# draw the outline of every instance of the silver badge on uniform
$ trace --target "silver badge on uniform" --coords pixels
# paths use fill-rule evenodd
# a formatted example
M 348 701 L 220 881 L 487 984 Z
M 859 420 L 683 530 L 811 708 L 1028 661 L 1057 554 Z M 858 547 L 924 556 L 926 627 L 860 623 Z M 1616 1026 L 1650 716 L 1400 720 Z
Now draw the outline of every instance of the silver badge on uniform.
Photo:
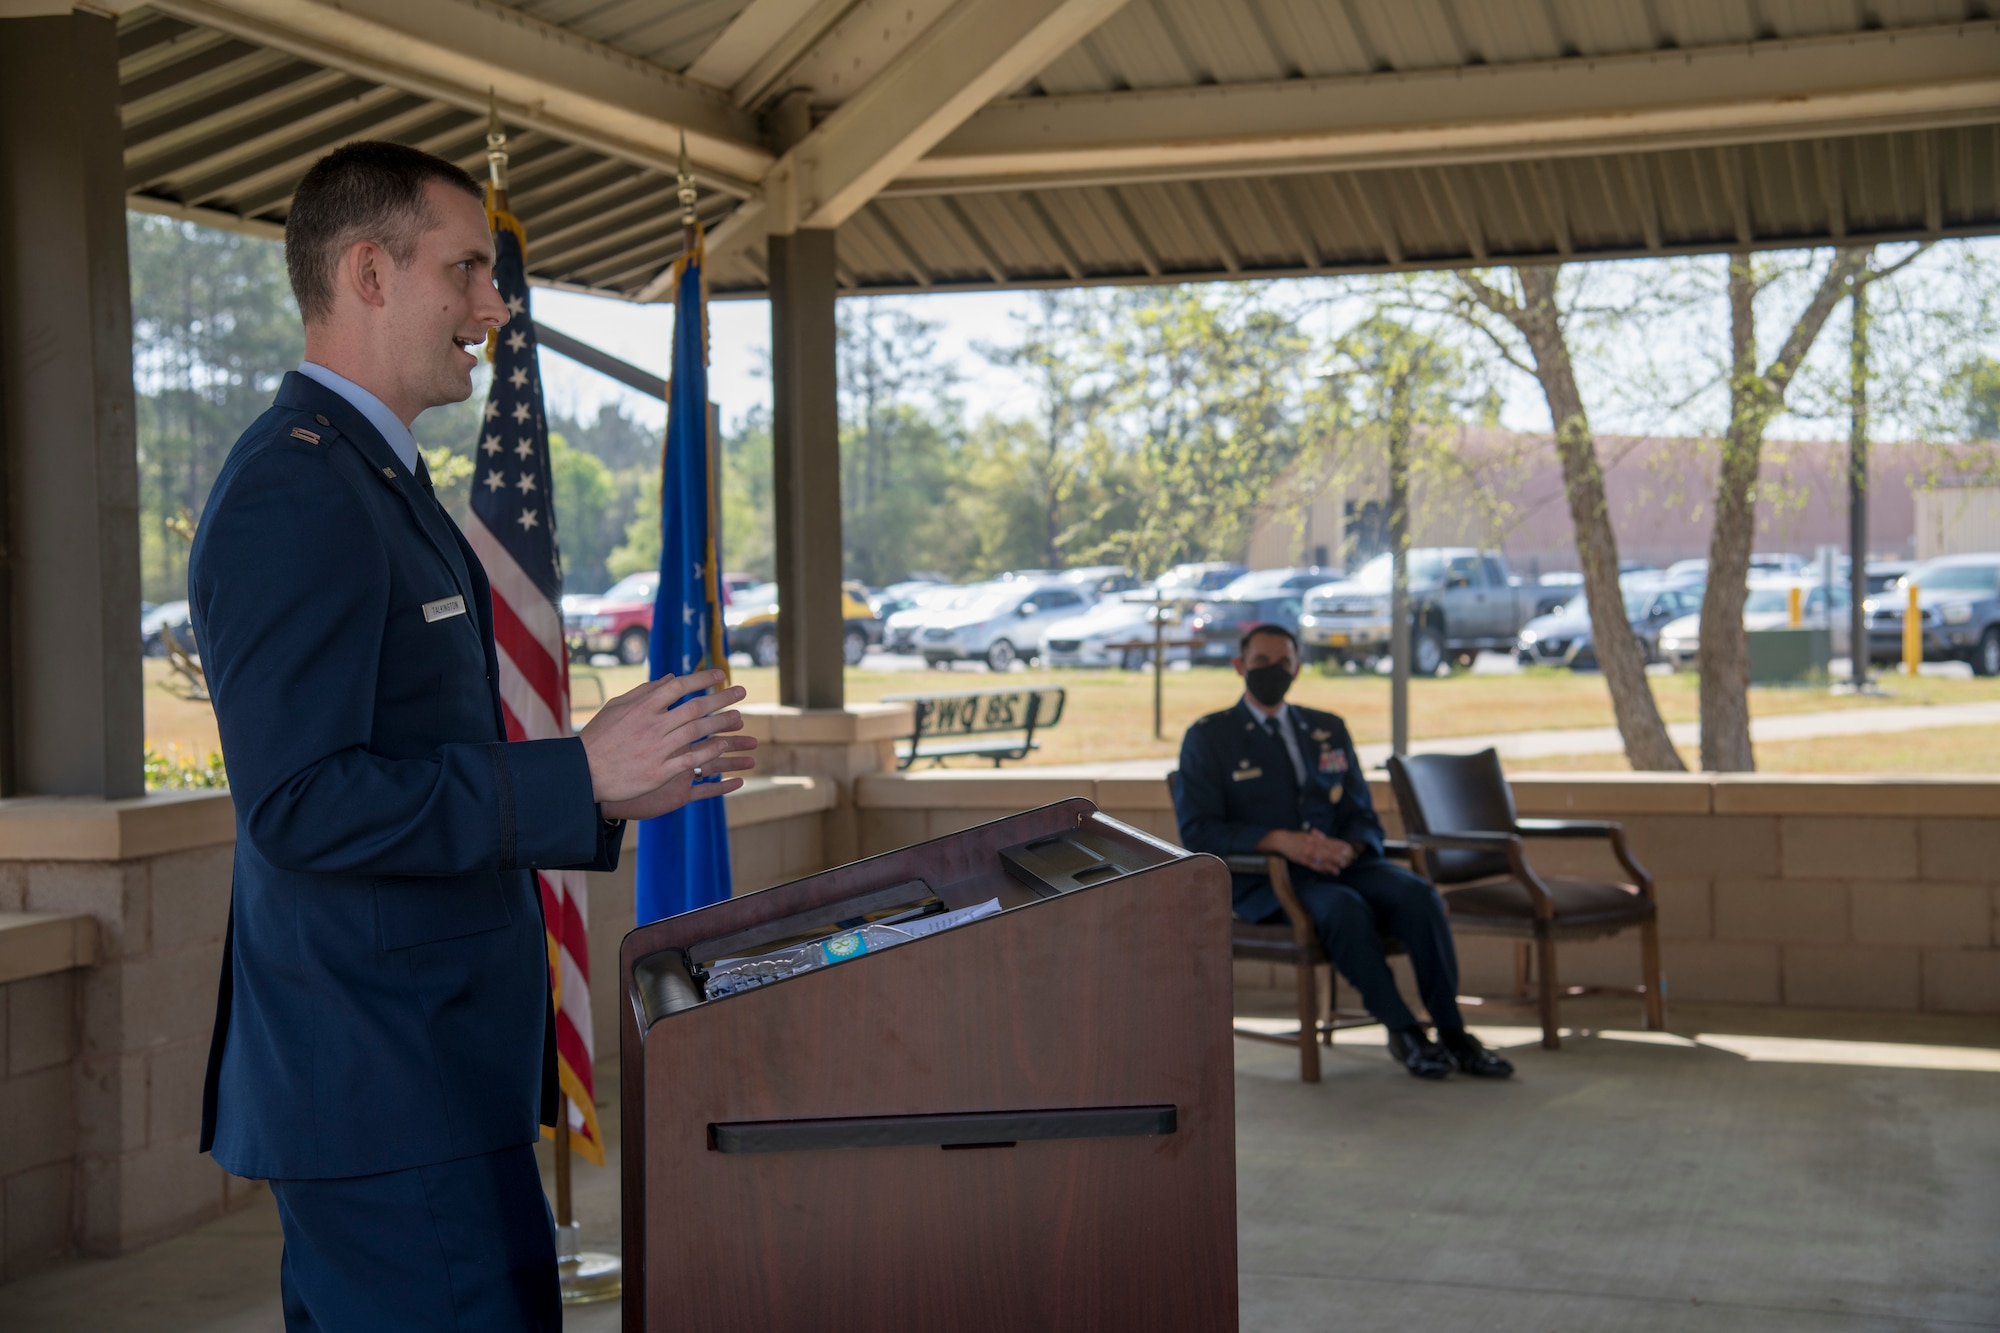
M 422 608 L 426 623 L 431 623 L 441 620 L 466 614 L 466 606 L 462 596 L 456 595 L 425 603 Z

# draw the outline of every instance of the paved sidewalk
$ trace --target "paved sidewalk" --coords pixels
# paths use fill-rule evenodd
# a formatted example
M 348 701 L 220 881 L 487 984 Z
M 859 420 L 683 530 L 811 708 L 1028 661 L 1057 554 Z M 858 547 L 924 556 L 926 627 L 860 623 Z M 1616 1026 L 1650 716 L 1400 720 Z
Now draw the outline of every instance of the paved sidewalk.
M 1329 1328 L 1474 1333 L 1615 1329 L 1623 1333 L 1860 1333 L 1864 1330 L 2000 1329 L 2000 1130 L 1991 1111 L 2000 1092 L 2000 1023 L 1985 1017 L 1674 1006 L 1668 1033 L 1634 1032 L 1637 1004 L 1623 998 L 1566 1002 L 1564 1050 L 1542 1051 L 1525 1015 L 1481 1010 L 1480 1033 L 1521 1067 L 1509 1084 L 1417 1083 L 1387 1060 L 1380 1028 L 1341 1032 L 1320 1085 L 1301 1085 L 1291 1050 L 1242 1040 L 1236 1044 L 1237 1198 L 1243 1333 L 1316 1333 Z M 0 1328 L 12 1333 L 277 1333 L 279 1236 L 269 1195 L 199 1231 L 112 1261 L 79 1261 L 0 1287 Z M 617 1231 L 616 1173 L 578 1167 L 587 1242 L 603 1246 Z M 615 1302 L 569 1311 L 567 1333 L 614 1333 L 621 1307 Z M 1279 1012 L 1289 997 L 1240 995 L 1245 1015 Z M 606 1138 L 617 1161 L 616 1110 L 607 1106 Z
M 1866 707 L 1755 718 L 1751 724 L 1752 741 L 1762 743 L 2000 724 L 2000 701 L 1958 704 Z M 1412 753 L 1473 753 L 1493 747 L 1503 760 L 1593 754 L 1622 755 L 1623 744 L 1616 727 L 1593 727 L 1413 739 Z M 1013 774 L 1042 773 L 1053 777 L 1085 766 L 1100 776 L 1163 777 L 1178 766 L 1170 756 L 1074 765 L 1016 766 L 1006 771 Z M 1669 724 L 1669 736 L 1678 746 L 1699 744 L 1699 725 L 1693 721 Z M 1369 743 L 1356 747 L 1365 766 L 1373 769 L 1384 763 L 1390 752 L 1388 743 Z

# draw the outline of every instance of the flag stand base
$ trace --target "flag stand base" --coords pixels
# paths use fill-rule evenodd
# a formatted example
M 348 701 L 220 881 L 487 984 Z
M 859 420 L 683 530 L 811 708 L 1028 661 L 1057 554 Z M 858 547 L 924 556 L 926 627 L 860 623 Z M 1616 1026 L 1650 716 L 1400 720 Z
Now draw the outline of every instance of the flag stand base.
M 589 1304 L 618 1298 L 622 1291 L 622 1271 L 620 1259 L 616 1256 L 600 1252 L 580 1250 L 580 1223 L 571 1223 L 556 1227 L 559 1282 L 562 1302 L 565 1306 Z

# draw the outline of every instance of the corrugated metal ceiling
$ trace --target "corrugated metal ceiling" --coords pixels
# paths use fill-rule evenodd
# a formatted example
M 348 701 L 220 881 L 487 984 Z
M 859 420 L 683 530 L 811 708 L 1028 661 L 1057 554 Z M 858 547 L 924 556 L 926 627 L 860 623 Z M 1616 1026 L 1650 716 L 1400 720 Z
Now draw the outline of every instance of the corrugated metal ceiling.
M 1211 168 L 1184 179 L 1032 189 L 897 183 L 844 224 L 837 240 L 843 290 L 877 292 L 1240 277 L 1616 256 L 1990 232 L 2000 227 L 2000 130 L 1991 123 L 1961 127 L 1725 146 L 1403 167 L 1229 175 Z M 1956 0 L 1134 0 L 1012 94 L 1039 98 L 1503 65 L 1964 22 L 1985 6 Z M 120 20 L 122 106 L 128 193 L 136 206 L 277 233 L 296 180 L 314 158 L 346 139 L 384 136 L 423 147 L 483 174 L 483 118 L 471 111 L 303 60 L 142 8 Z M 513 201 L 531 235 L 531 266 L 539 280 L 629 296 L 644 286 L 679 248 L 672 180 L 659 171 L 526 129 L 511 138 Z M 687 70 L 745 8 L 745 0 L 519 0 L 510 7 L 669 70 Z M 875 68 L 851 52 L 851 29 L 867 22 L 921 27 L 944 0 L 862 0 L 839 14 L 756 99 L 804 86 L 823 115 Z M 765 267 L 761 244 L 746 243 L 715 264 L 710 280 L 718 296 L 761 294 Z M 711 225 L 735 208 L 736 200 L 709 193 L 701 207 Z

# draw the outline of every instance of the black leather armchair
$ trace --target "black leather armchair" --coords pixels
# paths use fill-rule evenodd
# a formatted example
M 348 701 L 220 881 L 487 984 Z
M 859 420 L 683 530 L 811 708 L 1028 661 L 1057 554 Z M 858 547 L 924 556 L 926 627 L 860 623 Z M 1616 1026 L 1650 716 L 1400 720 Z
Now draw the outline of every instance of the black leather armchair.
M 1545 1048 L 1558 1049 L 1560 996 L 1604 988 L 1560 988 L 1558 978 L 1556 943 L 1613 935 L 1635 927 L 1640 932 L 1643 1020 L 1649 1030 L 1665 1026 L 1653 880 L 1631 855 L 1621 825 L 1610 821 L 1519 819 L 1496 753 L 1491 749 L 1472 755 L 1393 756 L 1387 763 L 1415 868 L 1438 885 L 1455 933 L 1501 935 L 1517 941 L 1517 975 L 1523 990 L 1532 971 Z M 1632 881 L 1627 883 L 1539 875 L 1529 864 L 1524 846 L 1529 838 L 1603 839 Z

